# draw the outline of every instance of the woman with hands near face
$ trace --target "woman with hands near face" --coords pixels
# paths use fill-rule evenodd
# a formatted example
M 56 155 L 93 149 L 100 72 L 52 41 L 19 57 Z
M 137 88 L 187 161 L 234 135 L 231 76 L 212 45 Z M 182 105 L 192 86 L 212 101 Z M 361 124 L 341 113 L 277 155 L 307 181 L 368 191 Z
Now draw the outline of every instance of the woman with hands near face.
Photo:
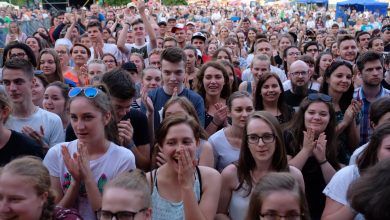
M 298 111 L 290 123 L 286 128 L 284 132 L 287 153 L 289 160 L 289 164 L 296 167 L 302 171 L 305 182 L 306 195 L 308 202 L 312 219 L 320 219 L 325 203 L 325 198 L 321 191 L 330 180 L 335 173 L 339 166 L 337 158 L 337 146 L 334 142 L 336 138 L 335 129 L 336 128 L 335 113 L 332 104 L 332 97 L 321 93 L 312 93 L 302 101 Z
M 157 169 L 147 174 L 148 181 L 152 188 L 152 206 L 153 208 L 152 219 L 180 219 L 193 220 L 214 219 L 216 213 L 221 184 L 220 175 L 214 169 L 200 166 L 196 166 L 195 158 L 195 154 L 200 138 L 200 126 L 192 117 L 180 114 L 173 117 L 168 117 L 163 121 L 159 132 L 157 136 L 157 142 L 166 159 L 166 163 Z
M 49 169 L 52 185 L 52 189 L 57 193 L 56 204 L 62 207 L 76 207 L 82 215 L 84 219 L 96 219 L 94 212 L 101 207 L 101 196 L 105 183 L 122 172 L 128 171 L 135 168 L 135 161 L 133 153 L 129 150 L 114 143 L 118 143 L 118 130 L 112 112 L 111 102 L 106 94 L 101 89 L 93 87 L 76 87 L 69 91 L 70 102 L 69 108 L 72 127 L 78 139 L 71 142 L 61 143 L 56 145 L 49 150 L 44 160 L 45 166 Z

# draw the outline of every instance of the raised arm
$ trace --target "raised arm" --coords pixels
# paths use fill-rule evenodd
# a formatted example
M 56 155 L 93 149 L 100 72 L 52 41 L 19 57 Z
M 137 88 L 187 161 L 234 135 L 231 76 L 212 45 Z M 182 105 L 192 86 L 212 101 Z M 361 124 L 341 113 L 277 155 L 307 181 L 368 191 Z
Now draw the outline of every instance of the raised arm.
M 157 47 L 157 44 L 156 35 L 150 22 L 146 15 L 145 10 L 145 5 L 144 0 L 139 0 L 137 1 L 138 5 L 138 9 L 140 14 L 141 19 L 142 19 L 145 26 L 146 32 L 149 36 L 149 40 L 152 48 L 153 49 Z

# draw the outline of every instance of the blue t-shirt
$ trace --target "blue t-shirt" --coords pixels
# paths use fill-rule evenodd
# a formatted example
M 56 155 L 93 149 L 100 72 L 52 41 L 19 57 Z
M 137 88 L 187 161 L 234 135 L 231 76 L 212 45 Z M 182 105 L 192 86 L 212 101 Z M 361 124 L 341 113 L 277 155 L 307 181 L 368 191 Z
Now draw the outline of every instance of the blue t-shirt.
M 153 90 L 149 92 L 149 96 L 151 99 L 153 103 L 154 107 L 154 125 L 155 129 L 159 128 L 160 122 L 163 120 L 161 120 L 159 112 L 161 111 L 165 104 L 172 96 L 165 93 L 162 87 Z M 202 127 L 204 127 L 205 117 L 204 99 L 198 94 L 186 88 L 182 89 L 184 90 L 177 96 L 185 96 L 193 105 L 196 110 Z M 141 112 L 146 112 L 146 108 L 142 103 L 141 108 Z

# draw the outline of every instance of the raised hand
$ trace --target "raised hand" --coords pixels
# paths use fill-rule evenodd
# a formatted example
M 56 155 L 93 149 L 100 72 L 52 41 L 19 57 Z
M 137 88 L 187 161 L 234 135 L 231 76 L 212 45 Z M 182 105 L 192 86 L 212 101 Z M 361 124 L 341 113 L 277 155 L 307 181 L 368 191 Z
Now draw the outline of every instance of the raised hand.
M 313 154 L 315 158 L 316 158 L 318 162 L 321 162 L 326 160 L 326 146 L 327 142 L 325 133 L 324 132 L 320 134 L 318 138 L 315 142 L 316 142 L 315 146 L 313 150 Z
M 226 104 L 221 103 L 217 103 L 214 105 L 217 111 L 214 114 L 213 118 L 214 122 L 218 125 L 222 125 L 226 123 L 228 113 Z
M 316 144 L 315 139 L 314 141 L 315 131 L 312 129 L 308 129 L 307 131 L 303 131 L 304 134 L 303 147 L 302 149 L 308 151 L 311 155 Z
M 126 120 L 123 120 L 121 121 L 117 124 L 118 128 L 119 143 L 123 146 L 127 146 L 131 143 L 133 136 L 134 130 L 132 125 L 130 119 Z
M 72 158 L 69 152 L 66 145 L 62 145 L 61 148 L 61 153 L 63 157 L 63 160 L 67 169 L 71 175 L 72 176 L 72 180 L 76 182 L 76 183 L 80 183 L 81 181 L 81 176 L 80 169 L 78 161 L 78 153 L 74 153 Z
M 194 175 L 196 163 L 196 161 L 191 157 L 189 149 L 184 147 L 181 147 L 177 150 L 179 150 L 179 159 L 178 163 L 179 165 L 178 178 L 179 184 L 182 190 L 191 190 L 193 189 L 194 181 Z

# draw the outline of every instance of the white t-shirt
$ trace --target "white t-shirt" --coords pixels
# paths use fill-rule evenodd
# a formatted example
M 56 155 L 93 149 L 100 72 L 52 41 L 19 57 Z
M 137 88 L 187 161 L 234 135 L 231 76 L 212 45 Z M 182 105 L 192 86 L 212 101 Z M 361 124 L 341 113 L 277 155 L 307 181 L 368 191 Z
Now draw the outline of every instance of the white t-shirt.
M 287 80 L 286 73 L 285 75 L 284 71 L 277 67 L 271 65 L 270 68 L 271 72 L 277 74 L 279 77 L 282 83 L 286 81 Z M 250 68 L 247 68 L 242 74 L 242 80 L 245 81 L 252 81 L 253 79 L 253 75 L 250 70 Z
M 98 159 L 90 161 L 90 168 L 100 191 L 102 194 L 104 185 L 110 180 L 111 180 L 121 173 L 129 171 L 136 168 L 135 163 L 135 157 L 131 151 L 123 147 L 117 145 L 111 142 L 109 147 L 106 153 Z M 77 152 L 77 146 L 78 140 L 73 140 L 75 141 L 62 143 L 56 145 L 50 149 L 44 159 L 43 163 L 48 169 L 51 176 L 59 178 L 64 194 L 70 185 L 71 180 L 71 176 L 64 163 L 61 151 L 61 146 L 66 145 L 70 155 L 72 155 Z M 96 217 L 89 202 L 84 185 L 82 185 L 79 191 L 77 208 L 80 214 L 82 215 L 83 219 L 94 220 Z
M 317 82 L 312 82 L 308 84 L 308 88 L 314 90 L 319 91 L 320 89 L 321 84 L 320 84 Z M 292 88 L 291 81 L 292 80 L 287 80 L 283 82 L 283 87 L 284 91 L 287 91 L 291 89 Z
M 36 108 L 38 109 L 30 116 L 26 118 L 20 118 L 10 115 L 5 125 L 6 128 L 16 131 L 21 132 L 23 127 L 27 125 L 39 133 L 40 133 L 40 127 L 42 126 L 44 130 L 44 139 L 47 144 L 51 147 L 58 143 L 65 141 L 65 134 L 63 129 L 63 125 L 60 117 L 53 113 L 40 108 Z
M 349 165 L 353 165 L 357 163 L 356 162 L 357 159 L 367 147 L 369 143 L 369 142 L 365 144 L 356 149 L 353 153 L 350 159 L 349 164 Z
M 103 48 L 103 53 L 109 53 L 115 56 L 115 57 L 118 62 L 121 61 L 121 54 L 119 50 L 115 44 L 110 44 L 104 43 Z M 95 59 L 94 56 L 94 51 L 93 47 L 90 47 L 91 56 L 89 60 L 91 60 Z M 101 57 L 97 58 L 100 59 L 101 59 Z
M 128 51 L 128 55 L 134 52 L 139 53 L 142 55 L 143 55 L 144 61 L 146 63 L 148 63 L 148 56 L 152 50 L 153 49 L 151 45 L 150 41 L 149 41 L 144 44 L 139 46 L 138 46 L 134 44 L 130 44 L 126 43 L 125 46 Z
M 347 200 L 347 192 L 349 187 L 351 183 L 360 177 L 359 171 L 357 166 L 355 165 L 351 165 L 346 167 L 345 167 L 340 170 L 333 176 L 331 180 L 328 184 L 323 191 L 323 192 L 326 196 L 339 203 L 345 205 L 349 206 L 349 204 Z M 359 214 L 355 216 L 354 220 L 364 220 L 364 217 L 360 214 Z

